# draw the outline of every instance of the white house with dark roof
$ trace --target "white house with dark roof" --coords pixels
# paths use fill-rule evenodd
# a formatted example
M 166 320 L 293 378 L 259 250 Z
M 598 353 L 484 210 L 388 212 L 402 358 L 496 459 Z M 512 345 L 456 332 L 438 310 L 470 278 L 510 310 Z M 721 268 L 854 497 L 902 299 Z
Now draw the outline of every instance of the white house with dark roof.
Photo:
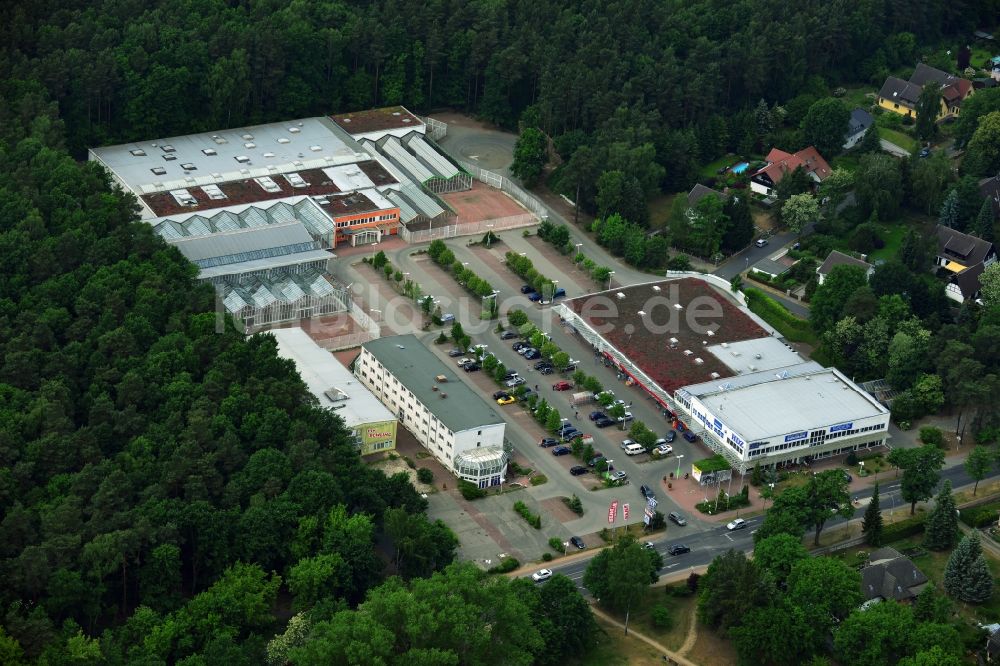
M 819 284 L 822 285 L 827 275 L 831 272 L 833 268 L 839 265 L 852 265 L 864 269 L 866 276 L 869 280 L 874 272 L 874 266 L 860 259 L 851 256 L 836 250 L 832 250 L 821 266 L 816 269 Z
M 868 130 L 874 124 L 874 119 L 872 115 L 863 109 L 859 108 L 854 108 L 851 113 L 848 130 L 845 135 L 845 142 L 842 146 L 846 151 L 856 146 L 863 138 Z
M 980 289 L 979 277 L 987 267 L 997 260 L 997 253 L 993 243 L 939 224 L 936 228 L 938 240 L 938 249 L 934 264 L 948 275 L 948 283 L 945 294 L 954 301 L 961 302 L 977 299 Z

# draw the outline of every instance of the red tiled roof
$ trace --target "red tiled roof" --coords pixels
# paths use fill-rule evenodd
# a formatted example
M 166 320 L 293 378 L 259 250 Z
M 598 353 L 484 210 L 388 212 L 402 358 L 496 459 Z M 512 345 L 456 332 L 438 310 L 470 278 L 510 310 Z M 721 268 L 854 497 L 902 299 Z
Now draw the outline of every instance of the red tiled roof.
M 757 171 L 754 175 L 766 174 L 775 185 L 783 178 L 785 174 L 801 166 L 807 173 L 815 174 L 821 182 L 830 175 L 830 168 L 828 164 L 812 145 L 794 154 L 789 154 L 777 148 L 772 148 L 765 159 L 770 163 Z

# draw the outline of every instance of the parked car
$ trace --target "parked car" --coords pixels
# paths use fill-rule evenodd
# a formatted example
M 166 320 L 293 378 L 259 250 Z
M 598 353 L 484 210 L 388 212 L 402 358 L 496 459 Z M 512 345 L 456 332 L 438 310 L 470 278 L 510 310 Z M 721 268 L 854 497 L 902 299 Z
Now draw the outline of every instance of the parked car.
M 522 394 L 520 395 L 520 399 L 525 401 L 529 399 L 532 395 L 536 395 L 534 391 L 530 388 L 526 388 Z
M 687 523 L 686 518 L 681 514 L 677 512 L 673 511 L 668 514 L 668 519 L 670 520 L 679 526 L 685 526 Z
M 572 440 L 581 437 L 583 437 L 583 433 L 578 430 L 574 429 L 569 429 L 571 430 L 564 431 L 561 436 L 565 440 Z
M 501 340 L 508 340 L 518 338 L 519 334 L 515 332 L 511 331 L 505 331 L 500 336 Z
M 516 402 L 516 398 L 512 396 L 505 396 L 507 397 L 500 398 L 496 400 L 497 404 L 501 406 L 504 406 L 512 404 Z
M 755 243 L 756 247 L 761 248 L 765 247 L 768 243 L 768 240 L 764 238 L 759 238 Z
M 531 285 L 526 284 L 521 286 L 520 290 L 522 294 L 529 294 L 536 293 L 536 289 Z
M 552 454 L 555 456 L 560 456 L 570 454 L 572 450 L 569 446 L 558 446 L 552 449 Z
M 500 390 L 502 391 L 493 392 L 492 397 L 494 400 L 498 400 L 502 398 L 506 397 L 510 394 L 506 391 Z
M 527 351 L 524 355 L 524 358 L 528 360 L 533 360 L 541 358 L 542 355 L 540 351 L 532 348 Z
M 675 544 L 668 547 L 667 551 L 671 556 L 675 556 L 691 552 L 688 546 L 681 544 Z
M 558 298 L 564 297 L 566 296 L 566 292 L 564 288 L 557 288 L 554 293 L 553 295 L 553 299 Z
M 666 434 L 665 441 L 668 443 L 672 443 L 675 441 L 676 437 L 676 433 L 673 429 Z
M 449 350 L 448 355 L 449 357 L 456 358 L 462 356 L 464 352 L 462 352 L 462 350 L 455 348 L 457 349 L 453 349 Z
M 542 296 L 539 292 L 535 291 L 534 291 L 528 295 L 529 300 L 533 302 L 537 302 L 541 300 Z
M 599 461 L 607 459 L 602 455 L 596 455 L 587 462 L 589 467 L 595 467 Z
M 458 366 L 462 367 L 470 363 L 475 362 L 471 359 L 467 357 L 462 357 L 464 358 L 461 358 L 456 362 Z
M 688 430 L 683 433 L 684 439 L 691 443 L 696 442 L 698 438 L 695 434 Z
M 628 446 L 636 444 L 635 440 L 629 439 L 624 439 L 621 443 L 621 447 L 624 451 Z
M 556 391 L 564 391 L 572 389 L 573 387 L 572 383 L 568 381 L 562 380 L 557 382 L 552 385 L 552 389 Z
M 553 446 L 557 446 L 559 443 L 557 439 L 549 437 L 545 437 L 540 442 L 540 446 L 544 448 L 552 447 Z
M 924 148 L 919 151 L 918 156 L 920 158 L 927 158 L 931 154 L 931 150 L 928 148 Z
M 526 383 L 525 379 L 521 377 L 515 377 L 505 382 L 505 385 L 510 388 L 514 388 L 514 387 L 522 385 Z
M 604 428 L 615 425 L 615 421 L 612 419 L 607 417 L 603 417 L 595 421 L 595 426 L 599 428 Z
M 553 576 L 553 572 L 548 569 L 542 569 L 537 572 L 531 575 L 531 577 L 534 582 L 539 583 L 549 580 Z
M 845 471 L 843 472 L 844 480 L 848 483 L 849 483 L 853 481 L 853 477 L 847 472 Z
M 488 345 L 480 343 L 481 344 L 474 345 L 469 351 L 485 353 L 488 349 Z
M 640 492 L 645 499 L 655 498 L 655 494 L 653 490 L 649 487 L 644 484 L 640 486 Z
M 645 542 L 642 547 L 648 550 L 655 550 L 655 546 L 656 545 L 651 542 Z
M 523 356 L 530 351 L 534 349 L 528 345 L 524 345 L 516 350 L 518 354 Z
M 540 374 L 545 375 L 550 375 L 554 373 L 554 369 L 553 367 L 549 365 L 544 367 L 539 370 Z
M 622 415 L 616 419 L 620 423 L 630 421 L 634 418 L 631 412 L 627 411 Z
M 611 473 L 610 477 L 612 481 L 620 482 L 624 482 L 627 478 L 627 473 L 621 470 L 619 470 Z
M 665 443 L 655 447 L 653 450 L 654 453 L 661 457 L 669 455 L 672 453 L 672 447 L 668 444 Z
M 580 549 L 585 549 L 585 545 L 582 539 L 578 536 L 572 536 L 570 540 L 571 544 Z
M 474 362 L 467 364 L 463 367 L 465 371 L 470 373 L 473 372 L 478 371 L 482 368 L 478 363 Z
M 737 518 L 726 525 L 728 530 L 733 531 L 741 529 L 747 527 L 747 522 L 741 518 Z
M 524 348 L 530 346 L 524 342 L 519 340 L 519 341 L 512 343 L 512 349 L 517 352 Z
M 519 376 L 518 372 L 516 371 L 509 371 L 504 375 L 504 380 L 514 379 L 512 378 Z
M 546 367 L 553 367 L 551 362 L 547 360 L 543 360 L 536 362 L 533 366 L 535 370 L 541 370 Z
M 455 315 L 450 313 L 446 313 L 441 316 L 441 323 L 451 323 L 455 321 Z
M 603 412 L 599 411 L 594 411 L 589 414 L 589 419 L 592 421 L 596 421 L 602 418 L 606 418 L 606 416 Z
M 583 475 L 588 473 L 589 471 L 587 467 L 581 466 L 575 466 L 570 469 L 570 473 L 575 476 Z

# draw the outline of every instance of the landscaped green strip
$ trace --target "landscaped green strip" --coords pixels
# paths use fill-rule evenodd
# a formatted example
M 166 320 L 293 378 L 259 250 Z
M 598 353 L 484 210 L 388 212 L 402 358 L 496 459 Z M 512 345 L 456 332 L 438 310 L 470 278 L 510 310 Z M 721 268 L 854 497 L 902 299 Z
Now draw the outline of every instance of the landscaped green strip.
M 751 311 L 759 316 L 779 332 L 782 336 L 791 341 L 805 343 L 814 346 L 818 344 L 818 340 L 808 321 L 795 316 L 781 304 L 757 289 L 749 288 L 744 291 L 747 298 L 748 306 Z
M 894 144 L 912 153 L 918 149 L 919 145 L 915 139 L 904 133 L 896 130 L 885 128 L 879 128 L 879 134 L 881 138 Z

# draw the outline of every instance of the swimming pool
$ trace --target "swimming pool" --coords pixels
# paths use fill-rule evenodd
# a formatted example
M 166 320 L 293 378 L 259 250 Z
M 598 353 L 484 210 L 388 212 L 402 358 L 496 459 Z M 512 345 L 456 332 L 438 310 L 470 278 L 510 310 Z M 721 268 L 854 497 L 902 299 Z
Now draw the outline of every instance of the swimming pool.
M 735 174 L 740 174 L 747 170 L 749 166 L 749 162 L 741 162 L 731 167 L 730 171 Z

